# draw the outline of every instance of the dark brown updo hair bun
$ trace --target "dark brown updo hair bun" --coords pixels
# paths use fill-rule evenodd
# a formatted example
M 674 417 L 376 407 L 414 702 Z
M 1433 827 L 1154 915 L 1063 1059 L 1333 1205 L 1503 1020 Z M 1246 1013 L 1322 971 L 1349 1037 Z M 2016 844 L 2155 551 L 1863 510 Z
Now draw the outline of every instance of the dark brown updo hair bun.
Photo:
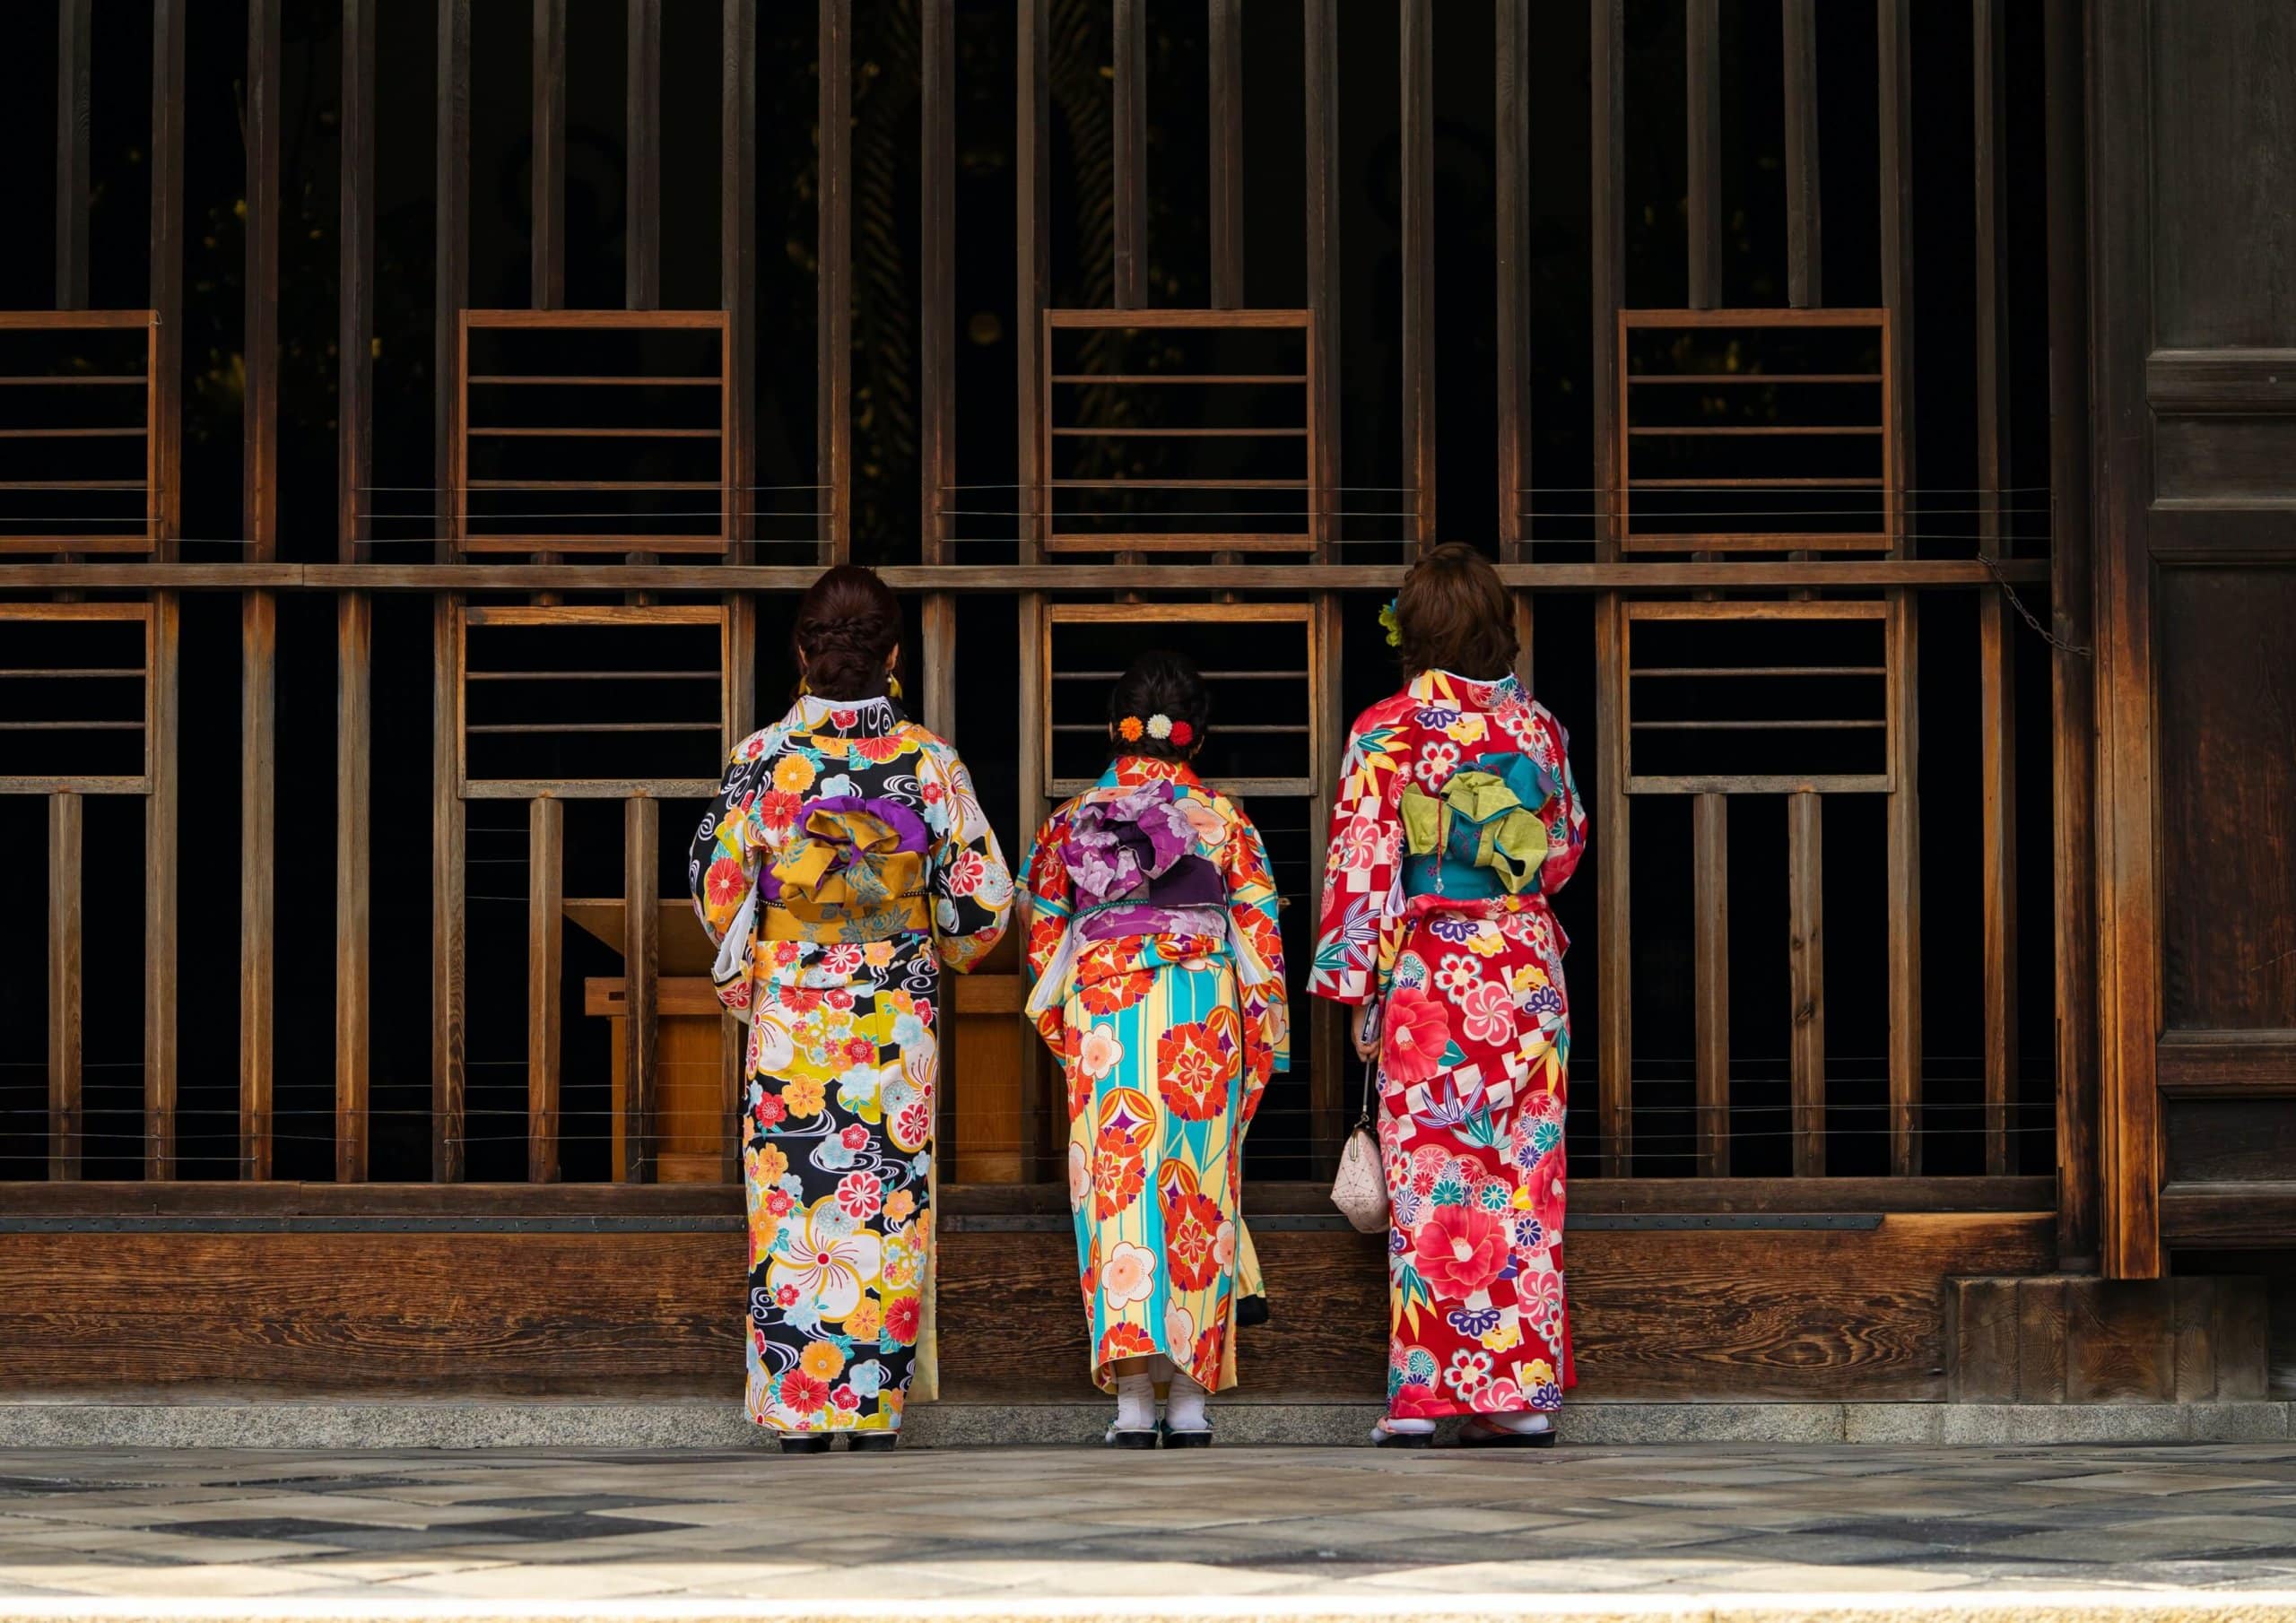
M 1196 664 L 1183 654 L 1154 649 L 1137 657 L 1111 689 L 1108 712 L 1111 757 L 1133 755 L 1175 761 L 1187 759 L 1204 741 L 1212 716 L 1211 693 Z M 1153 737 L 1145 730 L 1148 720 L 1159 713 L 1176 725 L 1185 723 L 1189 734 L 1186 742 Z M 1141 737 L 1126 741 L 1118 730 L 1128 716 L 1144 724 Z
M 1398 650 L 1405 671 L 1412 676 L 1432 669 L 1478 681 L 1493 681 L 1511 672 L 1518 652 L 1511 598 L 1487 559 L 1476 549 L 1464 542 L 1447 542 L 1424 552 L 1405 576 L 1396 603 Z
M 888 683 L 887 662 L 900 642 L 904 624 L 898 599 L 872 569 L 854 565 L 838 565 L 822 573 L 800 600 L 792 635 L 793 654 L 800 657 L 804 682 L 812 693 L 828 699 L 855 700 L 885 695 Z

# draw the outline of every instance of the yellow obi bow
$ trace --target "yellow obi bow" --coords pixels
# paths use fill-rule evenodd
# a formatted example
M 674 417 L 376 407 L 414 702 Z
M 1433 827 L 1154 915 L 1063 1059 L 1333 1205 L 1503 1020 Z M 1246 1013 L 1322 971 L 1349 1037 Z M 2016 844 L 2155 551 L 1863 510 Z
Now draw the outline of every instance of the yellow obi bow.
M 1412 890 L 1456 894 L 1472 889 L 1474 875 L 1458 870 L 1485 870 L 1510 895 L 1535 886 L 1548 849 L 1547 831 L 1524 793 L 1536 794 L 1536 768 L 1519 755 L 1502 773 L 1473 768 L 1453 773 L 1439 795 L 1430 795 L 1413 782 L 1403 786 L 1398 808 L 1410 856 L 1434 860 L 1419 865 L 1439 870 L 1424 877 L 1439 882 L 1411 885 Z
M 865 941 L 930 927 L 925 829 L 913 812 L 895 804 L 842 797 L 845 803 L 822 803 L 805 815 L 796 834 L 769 867 L 761 892 L 767 904 L 763 933 L 770 939 Z

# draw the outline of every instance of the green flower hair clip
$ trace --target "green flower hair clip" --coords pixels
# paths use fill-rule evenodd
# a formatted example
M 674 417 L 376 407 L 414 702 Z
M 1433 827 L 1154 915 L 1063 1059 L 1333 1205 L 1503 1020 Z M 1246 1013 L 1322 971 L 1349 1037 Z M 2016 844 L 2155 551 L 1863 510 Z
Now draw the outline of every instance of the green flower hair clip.
M 1398 597 L 1393 598 L 1381 610 L 1378 616 L 1379 622 L 1385 629 L 1387 643 L 1390 647 L 1400 647 L 1400 626 L 1397 610 Z

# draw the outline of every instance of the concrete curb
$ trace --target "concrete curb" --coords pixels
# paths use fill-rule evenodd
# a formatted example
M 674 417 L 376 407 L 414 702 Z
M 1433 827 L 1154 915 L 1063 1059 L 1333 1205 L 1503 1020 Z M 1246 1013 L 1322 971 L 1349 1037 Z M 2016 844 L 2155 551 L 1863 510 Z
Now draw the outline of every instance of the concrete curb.
M 733 1402 L 621 1402 L 569 1399 L 443 1402 L 199 1401 L 137 1403 L 65 1400 L 0 1402 L 0 1448 L 481 1449 L 729 1450 L 759 1445 L 762 1440 Z M 1566 1445 L 1735 1444 L 1738 1445 L 2019 1445 L 2057 1444 L 2279 1442 L 2296 1436 L 2287 1402 L 2190 1404 L 2002 1405 L 1906 1403 L 1578 1403 L 1565 1409 Z M 1109 1417 L 1099 1403 L 921 1404 L 907 1422 L 909 1446 L 1083 1445 L 1098 1443 Z M 1239 1400 L 1214 1406 L 1221 1440 L 1248 1445 L 1361 1445 L 1381 1411 L 1376 1403 L 1255 1403 Z

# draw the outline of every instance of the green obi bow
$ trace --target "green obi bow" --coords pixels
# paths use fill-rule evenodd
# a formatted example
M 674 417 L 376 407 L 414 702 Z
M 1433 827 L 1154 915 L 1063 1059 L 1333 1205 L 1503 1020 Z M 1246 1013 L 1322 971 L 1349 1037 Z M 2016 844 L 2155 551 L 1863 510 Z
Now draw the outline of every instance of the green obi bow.
M 1518 752 L 1483 756 L 1455 771 L 1437 795 L 1411 782 L 1401 790 L 1399 811 L 1405 838 L 1405 890 L 1413 896 L 1431 894 L 1473 898 L 1535 890 L 1548 846 L 1546 829 L 1537 812 L 1552 796 L 1552 787 L 1537 764 Z

